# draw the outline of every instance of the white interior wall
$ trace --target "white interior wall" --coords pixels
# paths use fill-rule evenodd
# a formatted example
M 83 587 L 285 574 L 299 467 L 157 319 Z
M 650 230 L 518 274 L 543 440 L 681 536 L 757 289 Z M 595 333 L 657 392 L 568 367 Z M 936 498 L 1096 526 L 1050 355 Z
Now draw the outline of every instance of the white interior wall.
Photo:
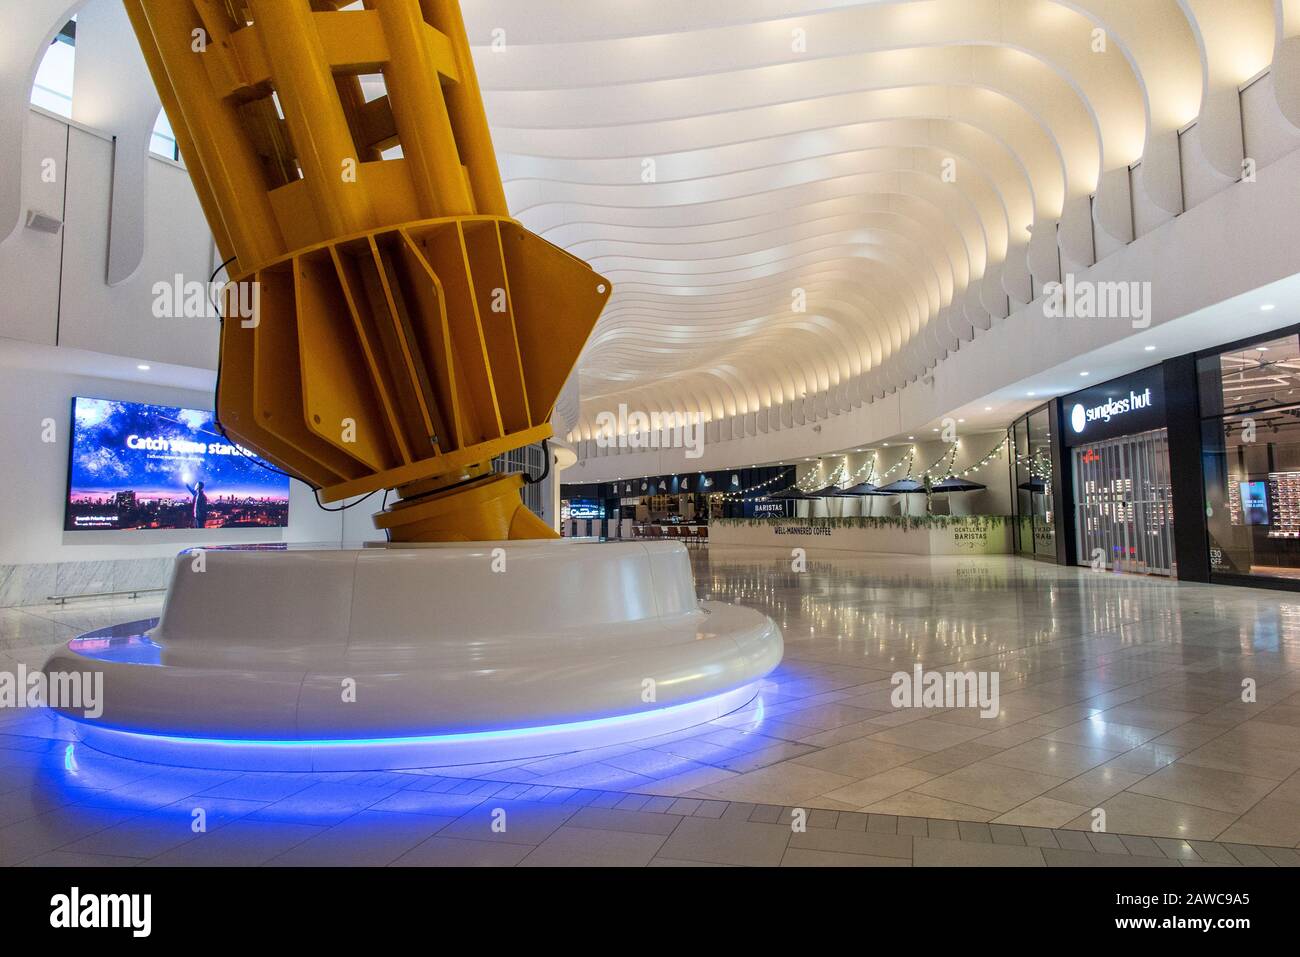
M 292 480 L 289 525 L 282 529 L 205 530 L 196 536 L 195 530 L 63 531 L 63 510 L 66 490 L 72 397 L 78 395 L 206 409 L 212 407 L 211 393 L 41 369 L 29 369 L 0 365 L 0 443 L 9 464 L 0 487 L 0 565 L 95 561 L 169 556 L 188 546 L 251 542 L 339 542 L 345 535 L 343 516 L 319 510 L 309 487 Z M 56 424 L 56 442 L 42 442 L 42 421 L 49 418 Z M 369 502 L 350 511 L 363 510 Z
M 22 170 L 28 208 L 63 220 L 62 229 L 56 235 L 21 226 L 0 245 L 0 337 L 35 343 L 63 346 L 211 370 L 215 368 L 219 325 L 215 318 L 159 318 L 154 316 L 154 284 L 160 281 L 207 282 L 215 265 L 212 239 L 186 171 L 179 165 L 152 155 L 147 165 L 144 258 L 140 269 L 124 282 L 111 286 L 106 283 L 113 157 L 112 138 L 34 109 L 31 114 Z M 41 171 L 52 167 L 54 180 L 47 183 Z

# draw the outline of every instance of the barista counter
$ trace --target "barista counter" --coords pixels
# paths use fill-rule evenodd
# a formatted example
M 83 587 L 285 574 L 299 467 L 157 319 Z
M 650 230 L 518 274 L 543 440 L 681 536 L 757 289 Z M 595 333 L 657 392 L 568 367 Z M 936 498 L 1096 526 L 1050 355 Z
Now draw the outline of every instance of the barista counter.
M 932 555 L 980 555 L 1009 554 L 1012 549 L 1012 526 L 1008 516 L 892 516 L 886 517 L 811 518 L 743 518 L 715 520 L 710 526 L 709 539 L 711 545 L 741 545 L 755 547 L 803 548 L 809 552 L 830 551 Z

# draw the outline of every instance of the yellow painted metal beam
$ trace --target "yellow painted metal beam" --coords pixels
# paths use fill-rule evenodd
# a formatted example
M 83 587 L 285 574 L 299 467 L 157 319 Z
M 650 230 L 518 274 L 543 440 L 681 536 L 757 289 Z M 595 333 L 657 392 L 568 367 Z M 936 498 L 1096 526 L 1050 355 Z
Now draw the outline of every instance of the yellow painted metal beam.
M 223 328 L 218 418 L 232 437 L 318 489 L 325 502 L 392 487 L 401 497 L 376 521 L 399 541 L 545 537 L 553 533 L 521 505 L 519 477 L 493 476 L 488 464 L 500 454 L 550 437 L 549 419 L 558 395 L 610 294 L 610 284 L 581 262 L 510 220 L 460 10 L 454 0 L 368 0 L 363 11 L 333 10 L 311 0 L 124 0 L 222 254 L 236 257 L 233 280 L 256 284 L 258 310 L 253 322 L 227 321 Z M 359 77 L 381 73 L 387 94 L 366 102 Z M 403 149 L 397 160 L 380 157 L 394 145 Z

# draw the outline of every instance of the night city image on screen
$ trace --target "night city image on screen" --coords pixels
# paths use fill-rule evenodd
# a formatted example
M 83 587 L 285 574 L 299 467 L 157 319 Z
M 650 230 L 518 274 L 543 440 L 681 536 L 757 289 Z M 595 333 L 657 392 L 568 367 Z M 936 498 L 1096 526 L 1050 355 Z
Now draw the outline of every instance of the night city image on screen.
M 222 436 L 210 411 L 81 397 L 73 398 L 73 423 L 65 530 L 109 529 L 279 527 L 287 525 L 289 481 Z

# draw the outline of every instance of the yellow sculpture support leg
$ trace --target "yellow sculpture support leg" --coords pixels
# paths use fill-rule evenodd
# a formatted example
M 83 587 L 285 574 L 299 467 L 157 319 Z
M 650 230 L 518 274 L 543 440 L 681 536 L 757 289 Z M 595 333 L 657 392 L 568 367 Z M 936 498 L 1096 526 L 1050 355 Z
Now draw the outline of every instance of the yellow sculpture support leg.
M 522 503 L 519 492 L 524 483 L 520 475 L 491 475 L 447 491 L 401 501 L 376 517 L 376 526 L 388 531 L 393 542 L 445 541 L 491 541 L 511 539 L 550 539 L 560 537 Z
M 548 437 L 555 401 L 610 294 L 610 284 L 578 260 L 509 219 L 460 11 L 454 0 L 368 0 L 363 9 L 341 10 L 342 0 L 124 0 L 211 227 L 237 287 L 231 290 L 222 333 L 218 417 L 228 435 L 319 490 L 325 502 L 392 487 L 404 498 L 376 522 L 402 541 L 529 538 L 551 534 L 520 505 L 518 479 L 456 478 L 494 457 Z M 383 76 L 384 96 L 361 88 L 361 77 Z M 235 316 L 233 301 L 257 303 L 254 316 Z

